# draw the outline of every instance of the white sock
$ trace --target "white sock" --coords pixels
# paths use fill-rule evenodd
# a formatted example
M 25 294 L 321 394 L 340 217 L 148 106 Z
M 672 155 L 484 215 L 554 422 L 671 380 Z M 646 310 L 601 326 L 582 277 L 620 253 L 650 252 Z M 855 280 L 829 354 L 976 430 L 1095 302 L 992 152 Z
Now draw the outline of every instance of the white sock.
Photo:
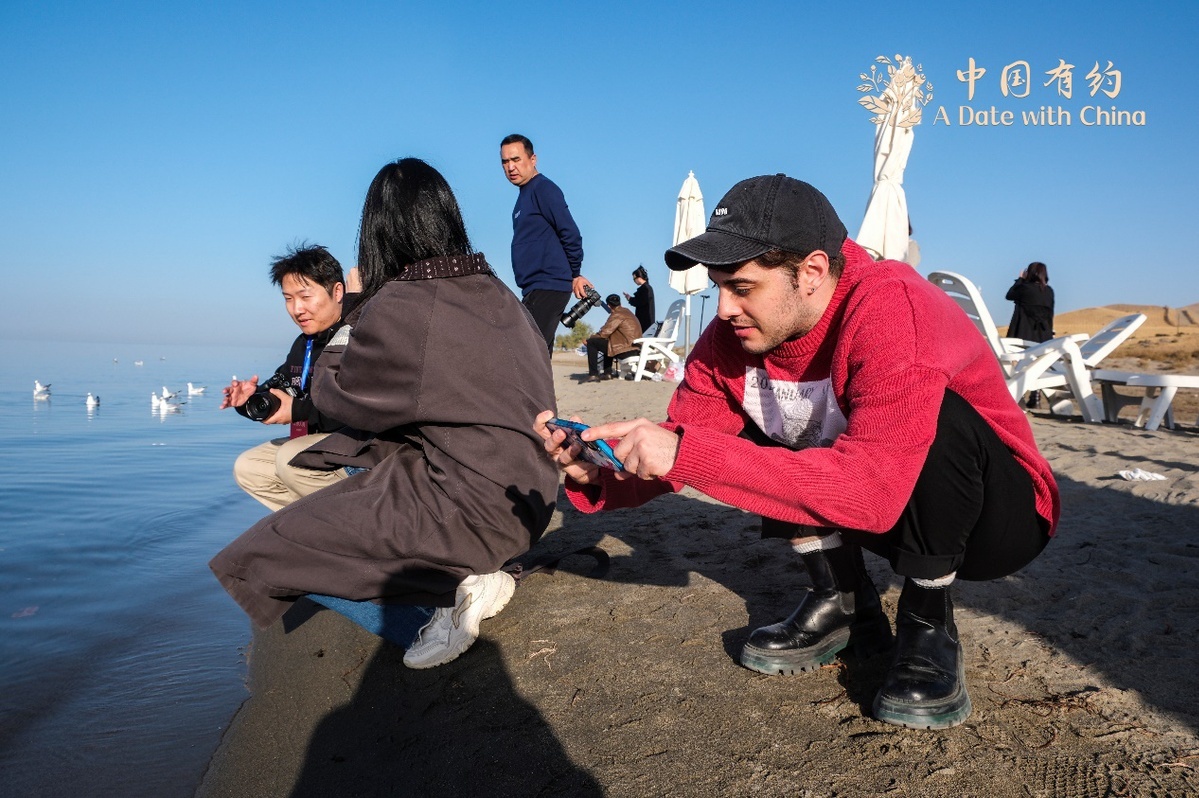
M 951 572 L 950 574 L 936 579 L 931 579 L 911 578 L 912 582 L 919 587 L 928 589 L 935 588 L 942 588 L 947 587 L 955 581 L 956 576 L 956 572 Z
M 801 538 L 797 541 L 792 543 L 792 547 L 795 552 L 802 555 L 818 551 L 833 549 L 842 546 L 842 540 L 839 532 L 832 532 L 827 535 Z

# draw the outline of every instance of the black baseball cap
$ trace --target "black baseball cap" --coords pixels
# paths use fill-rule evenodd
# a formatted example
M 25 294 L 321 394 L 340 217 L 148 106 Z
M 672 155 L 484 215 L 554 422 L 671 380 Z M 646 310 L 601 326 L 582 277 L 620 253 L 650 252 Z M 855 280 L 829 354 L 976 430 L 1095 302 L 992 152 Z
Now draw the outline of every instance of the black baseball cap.
M 811 184 L 781 174 L 755 177 L 740 181 L 721 199 L 711 216 L 705 233 L 688 240 L 666 251 L 664 260 L 671 270 L 685 270 L 699 264 L 718 267 L 742 263 L 772 250 L 781 250 L 805 255 L 817 250 L 825 251 L 831 258 L 839 254 L 848 232 L 826 197 Z

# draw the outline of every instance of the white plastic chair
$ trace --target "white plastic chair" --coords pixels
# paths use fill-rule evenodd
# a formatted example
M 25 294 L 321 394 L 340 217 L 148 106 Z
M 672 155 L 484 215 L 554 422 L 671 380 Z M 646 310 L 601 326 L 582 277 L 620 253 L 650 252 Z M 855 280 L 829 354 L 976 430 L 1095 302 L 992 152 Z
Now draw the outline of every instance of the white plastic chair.
M 1064 413 L 1074 401 L 1086 423 L 1098 423 L 1104 420 L 1104 405 L 1091 386 L 1091 370 L 1135 331 L 1147 318 L 1142 314 L 1133 314 L 1114 320 L 1092 336 L 1081 334 L 1059 337 L 1040 344 L 1021 339 L 1001 338 L 978 290 L 967 278 L 951 272 L 932 272 L 927 279 L 943 289 L 973 321 L 1001 362 L 1010 393 L 1018 402 L 1026 393 L 1044 391 L 1051 404 L 1051 412 Z
M 633 343 L 641 346 L 639 354 L 627 361 L 634 372 L 634 382 L 652 374 L 646 367 L 652 362 L 668 363 L 678 363 L 679 355 L 672 350 L 677 340 L 680 326 L 680 322 L 685 306 L 685 300 L 679 299 L 671 304 L 656 336 L 638 338 Z

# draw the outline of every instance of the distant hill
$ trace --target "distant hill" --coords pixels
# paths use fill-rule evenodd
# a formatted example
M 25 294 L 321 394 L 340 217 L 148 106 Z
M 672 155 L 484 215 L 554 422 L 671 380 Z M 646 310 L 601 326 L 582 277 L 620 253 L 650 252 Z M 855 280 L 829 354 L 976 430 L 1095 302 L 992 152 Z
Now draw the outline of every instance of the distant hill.
M 1131 313 L 1144 313 L 1148 319 L 1113 355 L 1108 367 L 1119 368 L 1145 368 L 1146 362 L 1153 361 L 1172 371 L 1180 370 L 1195 371 L 1199 365 L 1199 303 L 1179 308 L 1170 308 L 1162 306 L 1121 304 L 1077 310 L 1055 315 L 1053 328 L 1058 336 L 1080 333 L 1093 334 L 1109 322 Z M 1140 361 L 1122 364 L 1118 361 L 1128 358 Z
M 1176 317 L 1171 320 L 1169 312 L 1167 310 L 1167 323 L 1182 325 L 1199 325 L 1199 302 L 1185 307 L 1181 308 L 1175 310 Z
M 1152 327 L 1155 332 L 1162 331 L 1155 328 L 1169 328 L 1173 330 L 1199 327 L 1199 302 L 1182 308 L 1171 308 L 1163 306 L 1149 305 L 1116 304 L 1095 308 L 1082 309 L 1056 315 L 1054 321 L 1055 330 L 1060 334 L 1066 334 L 1078 332 L 1092 332 L 1115 319 L 1131 313 L 1144 313 L 1148 319 L 1141 329 L 1147 333 Z

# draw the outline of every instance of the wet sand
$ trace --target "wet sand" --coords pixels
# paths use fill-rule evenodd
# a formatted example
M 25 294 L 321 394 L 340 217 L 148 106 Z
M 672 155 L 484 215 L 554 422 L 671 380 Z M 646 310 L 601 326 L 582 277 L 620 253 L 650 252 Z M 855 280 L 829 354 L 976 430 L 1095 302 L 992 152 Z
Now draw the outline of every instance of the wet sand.
M 557 572 L 528 575 L 505 611 L 485 624 L 477 645 L 452 663 L 425 672 L 406 669 L 399 649 L 302 600 L 280 624 L 256 634 L 250 656 L 250 697 L 237 714 L 197 794 L 201 796 L 876 796 L 1178 796 L 1199 794 L 1199 435 L 1194 426 L 1155 432 L 1036 415 L 1033 431 L 1059 477 L 1065 507 L 1059 534 L 1037 561 L 1014 576 L 988 583 L 958 583 L 954 590 L 975 712 L 964 725 L 942 732 L 911 731 L 874 721 L 868 711 L 888 659 L 848 660 L 799 677 L 769 677 L 739 667 L 736 655 L 749 630 L 789 614 L 808 579 L 799 561 L 780 540 L 761 540 L 758 519 L 689 490 L 638 508 L 584 517 L 562 498 L 550 529 L 531 554 L 563 553 L 598 545 L 612 557 L 606 577 L 590 578 L 591 558 L 568 557 Z M 596 421 L 641 415 L 660 420 L 674 386 L 667 383 L 579 383 L 586 370 L 583 359 L 560 355 L 555 367 L 560 413 Z M 892 617 L 901 584 L 880 559 L 866 558 Z M 1116 472 L 1137 467 L 1166 475 L 1164 482 L 1126 482 Z

